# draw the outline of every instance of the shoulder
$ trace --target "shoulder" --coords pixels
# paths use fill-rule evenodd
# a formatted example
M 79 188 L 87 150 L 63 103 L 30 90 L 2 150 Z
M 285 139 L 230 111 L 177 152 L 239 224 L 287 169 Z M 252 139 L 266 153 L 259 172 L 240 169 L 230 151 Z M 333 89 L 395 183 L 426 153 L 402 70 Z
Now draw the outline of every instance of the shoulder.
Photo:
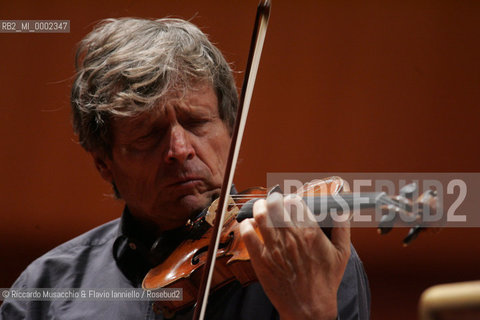
M 60 245 L 48 252 L 40 258 L 48 256 L 70 251 L 71 249 L 81 247 L 94 247 L 101 246 L 113 239 L 117 236 L 120 219 L 115 219 L 88 231 Z
M 118 269 L 112 251 L 113 244 L 118 234 L 119 218 L 89 231 L 51 250 L 30 264 L 13 285 L 14 289 L 41 288 L 130 288 L 131 286 L 128 281 Z M 136 302 L 116 301 L 109 303 L 97 303 L 93 301 L 79 301 L 68 299 L 55 299 L 47 301 L 31 301 L 15 299 L 6 299 L 0 307 L 0 319 L 43 319 L 61 316 L 70 319 L 102 318 L 115 319 L 128 314 L 125 318 L 130 318 L 148 310 L 149 304 Z
M 113 242 L 117 236 L 119 223 L 119 219 L 115 219 L 76 237 L 56 247 L 35 260 L 28 266 L 13 285 L 12 287 L 55 287 L 63 279 L 70 279 L 72 273 L 80 273 L 91 264 L 93 259 L 99 259 L 111 252 Z

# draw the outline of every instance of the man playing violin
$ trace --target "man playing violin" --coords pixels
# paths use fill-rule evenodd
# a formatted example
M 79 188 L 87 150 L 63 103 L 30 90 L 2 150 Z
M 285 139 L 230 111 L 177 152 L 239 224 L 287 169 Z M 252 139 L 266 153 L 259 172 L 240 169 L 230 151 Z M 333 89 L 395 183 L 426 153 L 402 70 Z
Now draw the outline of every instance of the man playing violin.
M 183 236 L 182 230 L 188 220 L 197 218 L 220 192 L 238 100 L 231 69 L 220 52 L 195 25 L 179 19 L 148 20 L 124 18 L 107 20 L 98 25 L 80 44 L 77 54 L 77 73 L 71 96 L 74 129 L 82 146 L 90 153 L 102 178 L 111 183 L 117 196 L 125 201 L 125 208 L 121 218 L 96 228 L 52 250 L 32 263 L 12 286 L 19 288 L 128 288 L 139 287 L 146 272 L 157 264 Z M 370 296 L 366 276 L 359 258 L 350 243 L 350 230 L 347 223 L 334 228 L 329 240 L 315 222 L 297 221 L 286 204 L 294 204 L 307 215 L 312 214 L 297 198 L 274 195 L 255 204 L 253 218 L 241 222 L 240 229 L 259 282 L 245 287 L 233 283 L 213 293 L 209 300 L 206 319 L 368 319 Z M 160 319 L 164 316 L 147 301 L 84 301 L 83 300 L 26 301 L 6 300 L 1 307 L 1 315 L 6 319 L 87 319 L 92 318 L 121 319 L 141 318 Z M 293 223 L 283 228 L 271 228 L 268 223 L 289 214 Z M 188 319 L 193 315 L 190 307 L 174 315 L 176 319 Z M 261 237 L 253 230 L 258 227 Z

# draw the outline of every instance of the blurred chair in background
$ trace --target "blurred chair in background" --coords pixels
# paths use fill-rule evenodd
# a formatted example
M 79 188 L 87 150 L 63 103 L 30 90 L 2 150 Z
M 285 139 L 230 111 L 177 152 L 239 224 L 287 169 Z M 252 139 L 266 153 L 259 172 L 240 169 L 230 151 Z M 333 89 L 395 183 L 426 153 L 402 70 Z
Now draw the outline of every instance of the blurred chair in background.
M 473 281 L 471 282 L 463 282 L 437 285 L 429 288 L 424 291 L 420 299 L 419 308 L 419 320 L 476 320 L 480 319 L 480 281 Z

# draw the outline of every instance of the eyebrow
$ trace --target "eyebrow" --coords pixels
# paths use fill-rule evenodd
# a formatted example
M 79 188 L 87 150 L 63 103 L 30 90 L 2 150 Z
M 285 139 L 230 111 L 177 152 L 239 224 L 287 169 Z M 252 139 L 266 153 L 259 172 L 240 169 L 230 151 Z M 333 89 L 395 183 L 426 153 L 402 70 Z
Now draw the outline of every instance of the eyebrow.
M 215 113 L 212 113 L 212 111 L 208 109 L 195 107 L 191 107 L 187 108 L 176 108 L 177 115 L 180 117 L 206 117 L 210 118 L 214 117 Z

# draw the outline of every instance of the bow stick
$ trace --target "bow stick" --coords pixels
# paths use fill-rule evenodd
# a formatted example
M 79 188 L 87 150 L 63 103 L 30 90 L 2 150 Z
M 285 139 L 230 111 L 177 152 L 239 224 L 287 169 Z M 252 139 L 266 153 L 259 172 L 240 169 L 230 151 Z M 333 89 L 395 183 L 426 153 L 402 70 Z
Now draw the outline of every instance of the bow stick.
M 215 260 L 227 205 L 227 194 L 231 189 L 234 174 L 240 148 L 249 108 L 256 76 L 267 28 L 270 11 L 270 0 L 262 0 L 258 6 L 247 64 L 234 127 L 221 191 L 213 228 L 214 228 L 208 249 L 207 260 L 203 272 L 193 318 L 195 320 L 204 319 L 210 286 L 215 264 Z

